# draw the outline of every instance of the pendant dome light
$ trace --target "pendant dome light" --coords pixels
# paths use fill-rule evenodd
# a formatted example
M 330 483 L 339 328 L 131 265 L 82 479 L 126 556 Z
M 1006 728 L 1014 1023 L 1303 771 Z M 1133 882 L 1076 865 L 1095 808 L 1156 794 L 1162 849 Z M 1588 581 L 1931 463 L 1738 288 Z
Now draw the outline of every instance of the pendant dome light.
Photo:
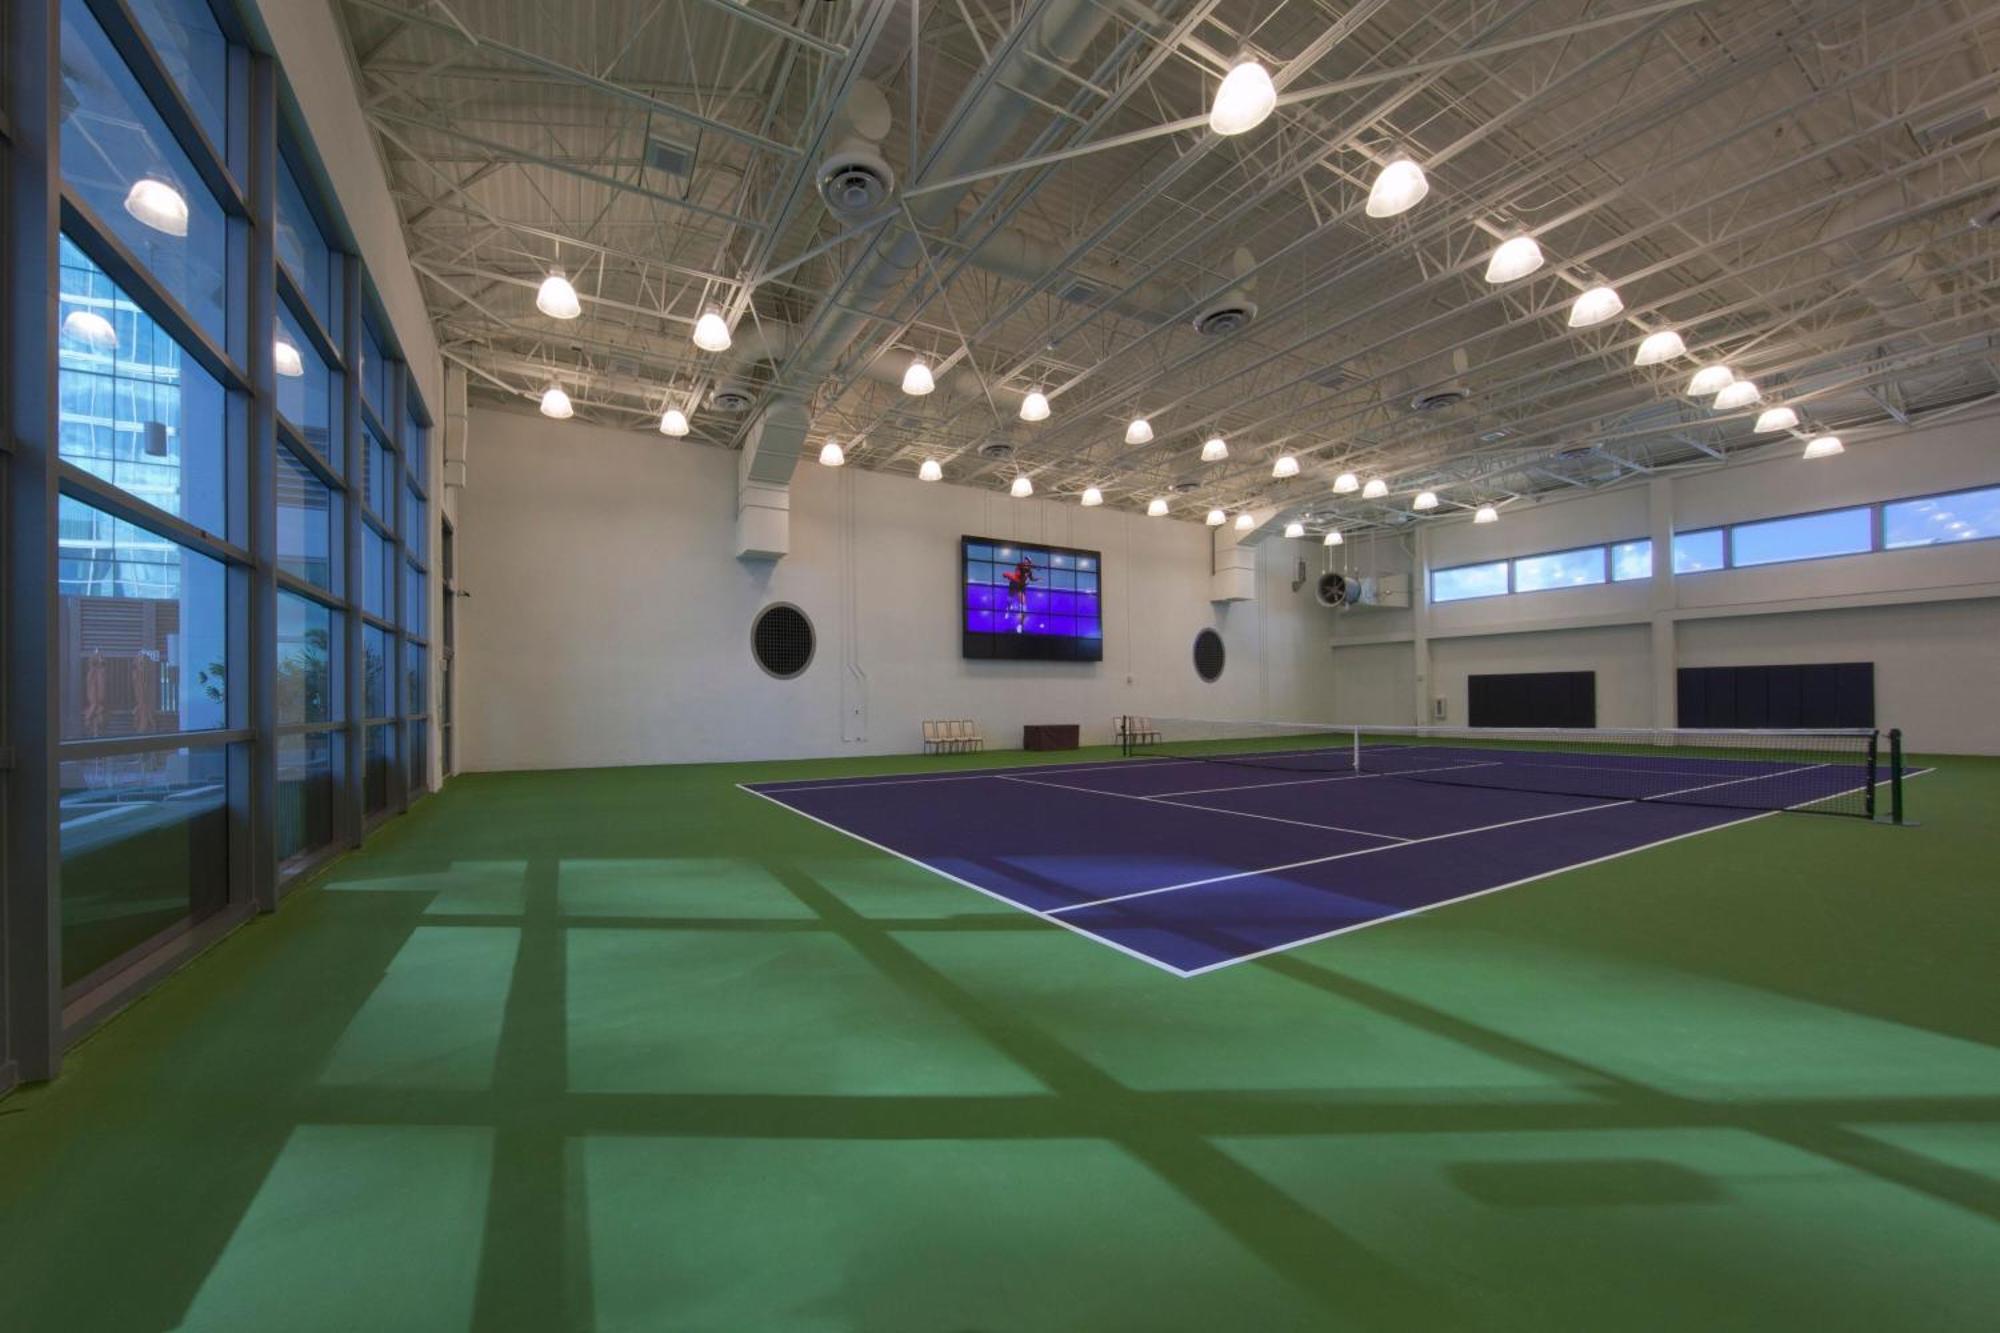
M 1363 488 L 1362 495 L 1364 499 L 1382 499 L 1388 494 L 1387 482 L 1380 478 L 1371 478 Z
M 1356 474 L 1350 472 L 1343 472 L 1335 480 L 1332 488 L 1335 493 L 1346 494 L 1356 492 L 1361 486 Z
M 535 305 L 542 314 L 558 320 L 570 320 L 578 318 L 581 312 L 580 300 L 573 286 L 559 268 L 551 271 L 538 288 Z
M 732 341 L 729 328 L 718 308 L 711 306 L 703 311 L 696 324 L 692 337 L 696 346 L 706 351 L 717 352 L 728 350 Z
M 1426 490 L 1418 493 L 1414 498 L 1412 508 L 1418 511 L 1430 511 L 1439 507 L 1439 499 L 1434 492 Z
M 918 472 L 919 481 L 934 482 L 941 481 L 943 476 L 941 465 L 934 459 L 926 458 L 920 465 Z
M 1082 491 L 1081 504 L 1085 507 L 1097 507 L 1102 505 L 1104 501 L 1103 495 L 1099 487 L 1091 486 Z
M 818 456 L 818 461 L 822 466 L 831 467 L 839 467 L 844 465 L 846 461 L 845 453 L 842 447 L 837 441 L 829 440 L 822 447 Z
M 1234 529 L 1239 532 L 1251 530 L 1255 525 L 1255 521 L 1250 513 L 1246 511 L 1238 513 L 1234 521 Z
M 1568 326 L 1572 328 L 1592 327 L 1613 318 L 1624 309 L 1622 299 L 1614 288 L 1607 284 L 1599 283 L 1583 291 L 1573 301 L 1568 319 Z
M 935 384 L 931 371 L 922 358 L 913 358 L 903 377 L 901 385 L 902 393 L 913 396 L 923 396 L 934 392 Z
M 1491 504 L 1482 504 L 1475 510 L 1473 523 L 1482 525 L 1496 523 L 1499 518 L 1497 508 Z
M 1754 433 L 1763 434 L 1783 432 L 1792 429 L 1798 425 L 1799 419 L 1795 409 L 1782 405 L 1769 408 L 1760 413 L 1753 426 Z
M 1844 452 L 1844 445 L 1838 437 L 1830 434 L 1818 436 L 1808 441 L 1802 456 L 1806 459 L 1816 459 L 1834 456 Z
M 1713 396 L 1736 379 L 1733 372 L 1727 365 L 1713 364 L 1702 368 L 1692 377 L 1687 388 L 1688 395 L 1698 397 Z
M 1270 74 L 1255 59 L 1243 59 L 1232 68 L 1218 87 L 1209 116 L 1209 126 L 1218 135 L 1231 136 L 1246 132 L 1264 121 L 1275 108 L 1277 93 Z
M 1337 547 L 1344 544 L 1344 538 L 1338 530 L 1328 531 L 1323 540 L 1323 545 L 1327 547 Z
M 1371 187 L 1366 206 L 1366 214 L 1372 218 L 1383 219 L 1399 215 L 1411 209 L 1427 195 L 1430 186 L 1420 166 L 1406 155 L 1398 154 L 1382 167 Z
M 1497 285 L 1515 281 L 1534 273 L 1543 266 L 1544 256 L 1536 240 L 1527 234 L 1516 234 L 1505 241 L 1494 250 L 1484 274 L 1484 281 Z
M 103 353 L 116 352 L 118 345 L 117 331 L 111 321 L 95 311 L 78 309 L 69 313 L 62 321 L 61 331 L 64 336 L 82 344 L 92 351 Z
M 1288 539 L 1297 539 L 1305 537 L 1305 530 L 1302 523 L 1296 521 L 1286 524 L 1283 535 Z
M 1136 416 L 1128 423 L 1124 438 L 1127 444 L 1138 445 L 1151 442 L 1155 436 L 1149 422 L 1144 416 Z
M 1745 379 L 1735 379 L 1717 393 L 1712 405 L 1715 411 L 1730 411 L 1749 406 L 1760 401 L 1761 395 L 1757 385 L 1752 381 Z
M 1014 498 L 1029 498 L 1033 493 L 1033 486 L 1031 480 L 1025 475 L 1015 477 L 1010 487 L 1010 495 Z
M 551 385 L 545 391 L 540 400 L 540 413 L 546 417 L 557 420 L 565 420 L 571 418 L 574 414 L 572 402 L 564 389 L 559 385 Z
M 1219 508 L 1213 508 L 1206 513 L 1205 524 L 1210 527 L 1220 527 L 1228 520 L 1224 511 Z
M 1226 441 L 1218 434 L 1207 439 L 1202 446 L 1200 456 L 1201 462 L 1210 463 L 1223 461 L 1228 458 L 1229 453 Z
M 1643 367 L 1657 364 L 1685 355 L 1686 349 L 1682 336 L 1675 330 L 1661 330 L 1648 335 L 1636 350 L 1634 361 L 1635 366 Z
M 1274 462 L 1271 475 L 1276 479 L 1287 479 L 1298 476 L 1300 469 L 1299 462 L 1295 456 L 1287 454 L 1281 456 Z
M 155 177 L 142 177 L 130 187 L 123 204 L 127 213 L 145 226 L 169 236 L 183 238 L 188 234 L 189 212 L 186 199 L 174 186 Z
M 1046 420 L 1050 414 L 1049 398 L 1039 389 L 1030 392 L 1023 398 L 1019 411 L 1020 419 L 1031 422 Z
M 659 426 L 661 433 L 674 437 L 683 437 L 688 434 L 690 428 L 688 419 L 683 411 L 676 407 L 669 406 L 663 411 Z
M 274 336 L 273 351 L 274 368 L 278 376 L 285 378 L 302 378 L 305 371 L 301 351 L 284 333 Z
M 1149 501 L 1146 512 L 1149 517 L 1157 517 L 1166 516 L 1170 510 L 1166 499 L 1157 497 Z

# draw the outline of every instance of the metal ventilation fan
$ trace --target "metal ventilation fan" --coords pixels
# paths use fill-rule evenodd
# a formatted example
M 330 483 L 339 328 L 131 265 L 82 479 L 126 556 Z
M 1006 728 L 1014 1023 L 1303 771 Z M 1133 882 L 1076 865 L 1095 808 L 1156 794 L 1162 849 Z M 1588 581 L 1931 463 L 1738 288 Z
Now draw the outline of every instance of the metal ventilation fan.
M 1316 586 L 1316 598 L 1321 605 L 1328 608 L 1341 608 L 1348 604 L 1352 585 L 1347 576 L 1336 572 L 1328 572 L 1321 575 Z

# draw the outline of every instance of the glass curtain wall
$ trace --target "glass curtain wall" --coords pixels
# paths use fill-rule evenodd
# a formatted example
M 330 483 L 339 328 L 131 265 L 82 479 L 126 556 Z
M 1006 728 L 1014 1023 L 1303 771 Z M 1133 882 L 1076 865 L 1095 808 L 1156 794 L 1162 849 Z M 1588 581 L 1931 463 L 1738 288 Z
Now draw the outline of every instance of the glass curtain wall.
M 0 562 L 35 586 L 9 588 L 9 671 L 26 684 L 45 676 L 54 708 L 42 740 L 14 723 L 33 702 L 9 704 L 9 728 L 51 761 L 49 792 L 8 789 L 9 908 L 28 896 L 56 917 L 53 1000 L 65 1010 L 103 1012 L 142 973 L 277 900 L 284 885 L 429 788 L 431 503 L 426 474 L 431 418 L 403 361 L 272 64 L 224 0 L 10 0 L 3 39 L 40 31 L 59 56 L 43 78 L 10 77 L 0 141 L 10 186 L 3 221 L 10 257 L 46 260 L 52 288 L 47 327 L 3 329 L 9 385 L 48 385 L 48 393 L 0 393 L 21 450 L 5 455 L 9 518 L 44 499 L 52 522 L 0 527 Z M 49 827 L 57 861 L 21 881 L 15 823 Z M 54 164 L 45 177 L 16 176 L 29 157 Z M 28 208 L 38 180 L 54 207 Z M 52 1071 L 53 1051 L 27 1065 Z

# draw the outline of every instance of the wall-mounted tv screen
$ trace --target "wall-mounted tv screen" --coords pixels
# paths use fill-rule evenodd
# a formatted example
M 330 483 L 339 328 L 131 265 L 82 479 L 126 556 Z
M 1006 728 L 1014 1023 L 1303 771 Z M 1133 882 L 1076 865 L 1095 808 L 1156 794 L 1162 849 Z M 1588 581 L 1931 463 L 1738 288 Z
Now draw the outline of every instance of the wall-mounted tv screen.
M 961 538 L 962 656 L 972 659 L 1098 661 L 1104 656 L 1100 552 L 967 536 Z

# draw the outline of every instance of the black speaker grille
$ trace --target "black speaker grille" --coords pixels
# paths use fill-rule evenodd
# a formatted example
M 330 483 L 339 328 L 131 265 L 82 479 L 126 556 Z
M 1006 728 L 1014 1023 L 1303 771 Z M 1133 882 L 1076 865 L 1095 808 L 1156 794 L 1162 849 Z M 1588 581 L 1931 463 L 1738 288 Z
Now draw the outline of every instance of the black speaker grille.
M 1198 633 L 1194 642 L 1193 655 L 1194 666 L 1201 679 L 1207 682 L 1215 682 L 1223 672 L 1225 661 L 1224 642 L 1214 629 L 1204 629 Z
M 767 607 L 758 616 L 753 627 L 753 651 L 760 668 L 778 679 L 790 679 L 803 673 L 811 662 L 815 647 L 815 636 L 812 622 L 797 608 L 783 603 Z

